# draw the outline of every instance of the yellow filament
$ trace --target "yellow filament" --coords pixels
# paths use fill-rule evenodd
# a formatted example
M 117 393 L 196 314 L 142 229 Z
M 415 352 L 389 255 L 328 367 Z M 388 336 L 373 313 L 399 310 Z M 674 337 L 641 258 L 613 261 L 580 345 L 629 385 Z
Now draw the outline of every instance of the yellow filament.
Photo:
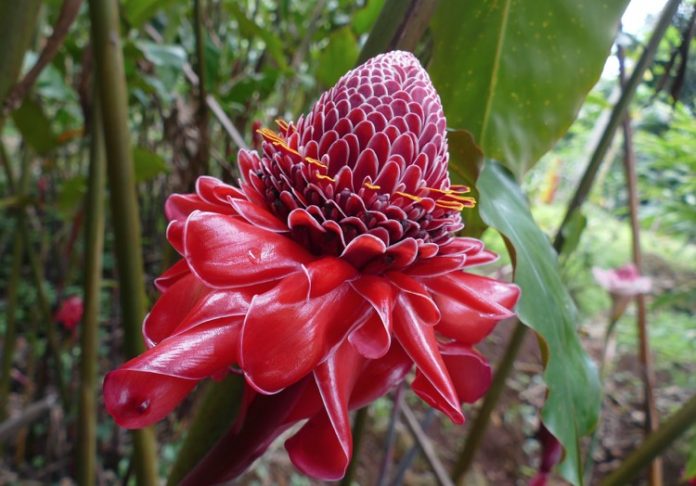
M 323 180 L 327 180 L 331 182 L 335 182 L 335 179 L 329 176 L 321 174 L 322 173 L 316 172 L 315 175 L 317 178 L 318 179 Z
M 289 124 L 284 120 L 279 118 L 275 120 L 275 122 L 283 131 L 287 131 L 288 127 L 289 129 Z
M 449 209 L 459 211 L 463 210 L 466 206 L 463 204 L 454 202 L 442 201 L 438 201 L 434 204 L 439 207 L 446 209 Z
M 462 202 L 467 203 L 474 203 L 475 205 L 475 198 L 471 197 L 467 197 L 456 195 L 447 195 L 446 197 Z
M 425 189 L 442 194 L 447 195 L 458 195 L 465 194 L 469 192 L 470 192 L 470 188 L 466 186 L 457 186 L 455 187 L 460 187 L 463 189 L 455 190 L 450 188 L 445 190 L 428 187 L 425 187 Z M 456 186 L 451 186 L 454 187 Z
M 306 156 L 305 159 L 308 163 L 315 165 L 319 167 L 324 168 L 326 169 L 328 166 L 322 163 L 318 160 L 314 158 Z
M 398 191 L 397 191 L 393 193 L 397 195 L 410 199 L 416 202 L 421 202 L 422 198 L 411 194 Z
M 382 188 L 378 185 L 376 185 L 366 182 L 364 182 L 363 185 L 365 187 L 372 190 L 379 190 Z

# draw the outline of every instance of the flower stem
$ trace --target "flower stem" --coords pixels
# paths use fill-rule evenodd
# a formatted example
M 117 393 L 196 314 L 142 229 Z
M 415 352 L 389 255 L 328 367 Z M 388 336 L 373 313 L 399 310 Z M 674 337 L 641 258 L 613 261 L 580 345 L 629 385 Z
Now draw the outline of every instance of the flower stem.
M 602 482 L 600 486 L 615 486 L 629 484 L 635 476 L 674 441 L 696 423 L 696 395 L 693 395 L 680 409 L 665 420 L 659 428 L 648 436 L 644 442 L 627 457 L 619 467 Z
M 377 486 L 383 486 L 387 483 L 389 476 L 390 468 L 393 458 L 393 452 L 396 435 L 396 425 L 399 420 L 401 406 L 404 399 L 404 381 L 396 389 L 394 393 L 392 411 L 390 418 L 385 441 L 383 461 L 382 461 L 377 482 Z
M 647 312 L 644 294 L 638 294 L 635 299 L 637 308 L 636 321 L 639 339 L 639 357 L 644 388 L 645 428 L 645 434 L 655 431 L 658 425 L 659 418 L 654 395 L 654 385 L 655 379 L 649 342 L 649 336 L 647 326 Z M 642 255 L 640 237 L 640 225 L 638 211 L 639 206 L 635 154 L 633 147 L 633 134 L 630 114 L 628 109 L 622 123 L 624 138 L 624 165 L 626 181 L 628 192 L 630 223 L 631 227 L 633 261 L 638 271 L 642 274 Z M 650 469 L 649 482 L 650 486 L 659 486 L 663 485 L 662 472 L 662 464 L 659 458 L 651 462 Z M 620 82 L 622 90 L 626 90 L 624 54 L 622 47 L 619 43 L 617 55 L 619 60 Z
M 119 29 L 118 4 L 117 0 L 89 0 L 89 11 L 96 72 L 96 78 L 101 105 L 107 168 L 114 233 L 124 333 L 125 354 L 130 358 L 143 351 L 144 345 L 140 332 L 146 305 L 144 285 L 141 234 L 128 124 L 128 100 Z M 158 483 L 156 442 L 153 428 L 133 431 L 134 453 L 134 468 L 139 485 L 153 485 Z
M 84 238 L 85 242 L 84 313 L 80 337 L 81 350 L 78 429 L 78 484 L 86 486 L 96 483 L 96 435 L 97 413 L 96 404 L 99 342 L 98 338 L 102 276 L 102 261 L 104 230 L 104 214 L 105 154 L 102 124 L 98 96 L 95 96 L 92 117 L 88 193 L 85 201 L 86 221 Z
M 195 173 L 193 179 L 208 172 L 209 162 L 209 112 L 206 99 L 207 95 L 206 82 L 207 82 L 205 58 L 204 13 L 204 0 L 194 0 L 193 11 L 193 19 L 195 39 L 196 61 L 194 67 L 198 78 L 197 93 L 198 97 L 197 118 L 197 126 L 199 134 L 199 141 L 196 155 L 195 156 L 195 165 L 193 169 Z
M 366 424 L 369 406 L 366 406 L 356 411 L 352 430 L 353 442 L 353 449 L 352 458 L 345 473 L 344 477 L 339 484 L 342 486 L 351 486 L 354 477 L 360 451 L 361 444 Z
M 172 486 L 179 484 L 220 437 L 228 430 L 238 413 L 244 388 L 244 379 L 238 375 L 230 375 L 218 383 L 214 381 L 207 384 L 194 417 L 182 446 L 177 455 L 166 483 Z

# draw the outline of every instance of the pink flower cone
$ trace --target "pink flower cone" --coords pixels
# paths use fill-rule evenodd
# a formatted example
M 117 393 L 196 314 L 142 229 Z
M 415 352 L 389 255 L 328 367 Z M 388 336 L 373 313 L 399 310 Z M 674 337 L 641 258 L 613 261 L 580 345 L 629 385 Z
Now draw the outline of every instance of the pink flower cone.
M 610 295 L 612 299 L 611 319 L 614 323 L 622 316 L 632 298 L 642 294 L 646 294 L 650 292 L 652 288 L 652 280 L 648 277 L 641 276 L 636 266 L 632 262 L 615 269 L 602 269 L 594 266 L 592 270 L 595 279 L 599 285 L 603 287 Z
M 142 326 L 148 350 L 107 375 L 104 385 L 105 404 L 117 423 L 128 428 L 144 427 L 163 418 L 202 380 L 239 367 L 248 385 L 247 408 L 236 424 L 186 480 L 191 484 L 204 484 L 236 477 L 284 430 L 300 420 L 309 420 L 286 444 L 291 460 L 302 472 L 319 479 L 334 480 L 343 477 L 353 451 L 348 411 L 369 403 L 403 381 L 415 365 L 414 393 L 458 423 L 464 422 L 460 403 L 476 401 L 490 385 L 490 366 L 472 347 L 488 335 L 499 320 L 510 317 L 519 294 L 517 286 L 467 272 L 468 268 L 495 260 L 479 240 L 453 236 L 463 227 L 460 211 L 474 204 L 465 187 L 449 184 L 445 121 L 440 101 L 427 75 L 414 56 L 404 52 L 392 52 L 374 58 L 341 78 L 335 87 L 323 94 L 310 113 L 293 124 L 278 120 L 279 132 L 262 129 L 262 152 L 242 150 L 237 157 L 242 178 L 238 189 L 207 176 L 198 180 L 195 194 L 174 194 L 167 200 L 168 239 L 183 258 L 155 282 L 162 294 Z
M 83 315 L 83 302 L 81 298 L 77 296 L 72 296 L 62 301 L 58 309 L 54 315 L 54 320 L 62 325 L 67 330 L 74 332 L 81 320 Z

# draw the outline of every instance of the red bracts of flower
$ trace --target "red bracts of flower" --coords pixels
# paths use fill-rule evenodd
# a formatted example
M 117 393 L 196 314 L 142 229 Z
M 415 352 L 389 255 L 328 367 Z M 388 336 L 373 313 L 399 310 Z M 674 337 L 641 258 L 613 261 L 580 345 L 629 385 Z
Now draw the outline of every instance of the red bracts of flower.
M 142 326 L 149 350 L 107 375 L 104 386 L 106 407 L 120 425 L 131 428 L 143 427 L 163 418 L 203 379 L 225 373 L 234 366 L 244 374 L 253 403 L 218 448 L 211 452 L 189 481 L 200 484 L 233 477 L 258 456 L 276 435 L 301 419 L 309 420 L 285 445 L 294 464 L 306 474 L 327 480 L 343 476 L 353 450 L 348 411 L 374 400 L 405 379 L 415 364 L 412 391 L 458 423 L 464 422 L 460 403 L 478 400 L 490 383 L 490 367 L 472 347 L 486 336 L 499 320 L 510 317 L 519 293 L 517 286 L 467 272 L 467 268 L 496 259 L 478 240 L 453 236 L 462 226 L 460 210 L 473 204 L 466 187 L 449 184 L 446 125 L 439 99 L 425 71 L 411 53 L 393 52 L 376 57 L 342 77 L 334 88 L 323 94 L 310 113 L 295 123 L 278 122 L 279 132 L 262 129 L 262 153 L 241 150 L 238 159 L 242 179 L 238 189 L 206 176 L 198 180 L 195 194 L 171 195 L 165 207 L 170 223 L 166 237 L 183 258 L 155 282 L 162 294 Z
M 77 296 L 72 296 L 62 301 L 58 309 L 54 315 L 54 320 L 62 325 L 66 329 L 70 331 L 74 331 L 81 320 L 83 315 L 83 302 L 81 298 Z

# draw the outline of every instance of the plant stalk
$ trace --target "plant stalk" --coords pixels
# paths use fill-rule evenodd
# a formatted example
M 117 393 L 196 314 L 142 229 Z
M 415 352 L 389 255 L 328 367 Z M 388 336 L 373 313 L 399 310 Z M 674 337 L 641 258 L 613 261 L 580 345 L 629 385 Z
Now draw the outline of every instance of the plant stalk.
M 128 123 L 128 99 L 119 29 L 118 1 L 114 0 L 89 0 L 89 12 L 98 91 L 101 105 L 106 153 L 107 173 L 110 191 L 110 203 L 112 212 L 124 334 L 124 349 L 127 357 L 134 357 L 145 348 L 140 332 L 146 305 L 144 284 L 141 234 Z M 152 428 L 133 431 L 134 455 L 134 468 L 138 484 L 145 485 L 154 485 L 158 483 L 157 450 L 154 432 Z
M 680 436 L 696 424 L 696 395 L 694 395 L 676 412 L 666 419 L 659 428 L 648 436 L 645 441 L 626 458 L 619 467 L 602 482 L 600 486 L 617 486 L 630 484 L 637 474 L 676 440 Z
M 354 421 L 352 429 L 353 447 L 352 457 L 345 474 L 339 485 L 342 486 L 351 486 L 354 478 L 358 462 L 361 444 L 365 429 L 369 407 L 365 406 L 357 411 L 354 417 Z
M 99 106 L 99 97 L 95 96 L 93 106 L 91 133 L 89 177 L 88 191 L 85 202 L 86 220 L 85 228 L 84 313 L 81 327 L 80 342 L 81 349 L 78 430 L 78 484 L 84 486 L 96 483 L 97 450 L 96 437 L 97 414 L 99 327 L 101 286 L 102 282 L 102 258 L 104 237 L 105 153 L 101 112 Z
M 426 29 L 437 5 L 437 0 L 386 0 L 378 17 L 358 57 L 358 65 L 378 54 L 397 49 L 407 50 L 413 52 Z
M 639 339 L 639 358 L 641 365 L 641 372 L 644 389 L 645 431 L 646 435 L 656 430 L 659 420 L 654 394 L 654 388 L 655 378 L 650 349 L 645 297 L 642 293 L 635 297 L 637 309 L 636 321 Z M 624 139 L 624 155 L 623 159 L 627 188 L 632 241 L 632 249 L 633 261 L 640 274 L 642 274 L 642 254 L 640 236 L 640 224 L 638 212 L 639 206 L 635 154 L 633 147 L 633 133 L 630 114 L 628 109 L 622 123 Z M 663 480 L 661 459 L 657 458 L 650 464 L 649 482 L 650 486 L 662 486 Z M 622 89 L 625 89 L 625 62 L 623 49 L 619 44 L 617 55 L 619 62 L 619 76 Z
M 198 97 L 197 118 L 197 122 L 199 137 L 194 170 L 196 172 L 191 183 L 193 185 L 197 177 L 207 173 L 209 169 L 209 148 L 210 143 L 209 134 L 209 112 L 207 102 L 207 94 L 206 81 L 207 83 L 205 56 L 204 13 L 204 0 L 194 0 L 193 11 L 193 19 L 196 51 L 194 68 L 198 78 L 197 93 Z
M 36 26 L 41 0 L 24 0 L 20 1 L 6 1 L 0 2 L 0 45 L 3 49 L 0 49 L 0 106 L 4 105 L 4 100 L 20 73 L 25 53 L 29 46 Z M 0 121 L 0 128 L 3 122 Z

